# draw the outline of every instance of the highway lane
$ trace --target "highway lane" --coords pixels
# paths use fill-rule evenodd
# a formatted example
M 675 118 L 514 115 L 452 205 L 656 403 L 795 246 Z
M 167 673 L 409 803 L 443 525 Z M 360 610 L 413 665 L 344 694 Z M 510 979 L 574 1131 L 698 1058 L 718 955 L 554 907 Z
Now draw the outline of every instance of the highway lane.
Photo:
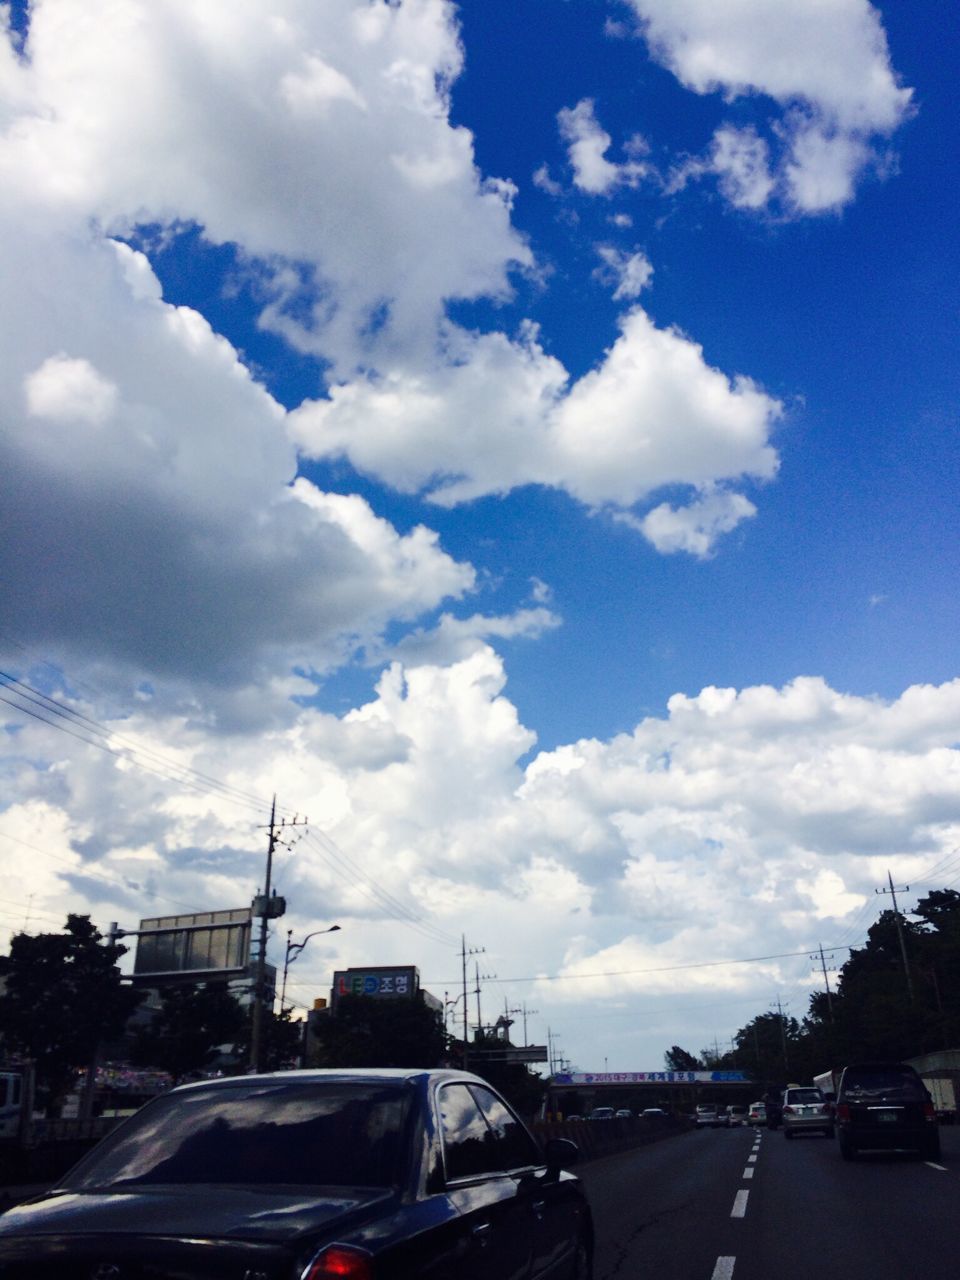
M 597 1229 L 596 1280 L 861 1280 L 953 1280 L 960 1272 L 960 1247 L 955 1226 L 960 1219 L 960 1128 L 941 1129 L 944 1152 L 941 1169 L 903 1155 L 870 1155 L 850 1164 L 841 1160 L 836 1143 L 816 1135 L 785 1140 L 781 1131 L 741 1129 L 689 1133 L 584 1166 L 581 1172 L 593 1206 Z

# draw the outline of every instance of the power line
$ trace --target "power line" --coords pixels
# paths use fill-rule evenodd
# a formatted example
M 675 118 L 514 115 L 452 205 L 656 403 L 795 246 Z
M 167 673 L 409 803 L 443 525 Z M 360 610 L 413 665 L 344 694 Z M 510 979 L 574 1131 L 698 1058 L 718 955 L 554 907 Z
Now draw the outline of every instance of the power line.
M 0 688 L 14 694 L 13 698 L 0 694 L 0 700 L 14 709 L 74 738 L 120 759 L 128 761 L 165 780 L 183 785 L 198 793 L 214 794 L 261 811 L 267 807 L 265 800 L 169 758 L 151 748 L 143 746 L 41 692 L 8 672 L 0 671 Z M 313 846 L 330 865 L 331 859 L 337 870 L 348 867 L 354 885 L 390 915 L 413 928 L 431 941 L 453 947 L 458 943 L 456 937 L 432 925 L 420 915 L 387 891 L 369 881 L 357 865 L 327 835 L 311 833 Z M 111 741 L 121 743 L 123 750 L 110 745 Z
M 429 922 L 421 915 L 381 887 L 370 881 L 351 857 L 347 854 L 329 837 L 324 834 L 311 831 L 305 840 L 326 863 L 341 874 L 346 870 L 350 874 L 352 887 L 358 889 L 392 918 L 411 927 L 429 940 L 441 945 L 456 946 L 457 939 Z
M 201 792 L 218 794 L 227 799 L 262 811 L 266 806 L 264 799 L 242 790 L 162 754 L 155 749 L 144 745 L 41 692 L 7 672 L 0 671 L 0 688 L 6 689 L 14 697 L 0 696 L 0 700 L 20 712 L 118 758 L 127 760 L 168 781 L 175 781 Z M 111 742 L 123 744 L 124 751 L 111 746 Z
M 520 977 L 506 977 L 497 979 L 502 983 L 561 981 L 575 981 L 596 978 L 604 978 L 652 974 L 735 965 L 756 963 L 808 955 L 809 947 L 801 951 L 743 958 L 686 963 L 675 965 L 613 971 L 604 971 L 570 974 L 542 974 Z M 454 980 L 446 979 L 428 979 L 431 985 L 439 986 L 445 983 L 449 985 Z M 827 950 L 840 949 L 853 949 L 853 944 L 846 946 L 831 943 Z

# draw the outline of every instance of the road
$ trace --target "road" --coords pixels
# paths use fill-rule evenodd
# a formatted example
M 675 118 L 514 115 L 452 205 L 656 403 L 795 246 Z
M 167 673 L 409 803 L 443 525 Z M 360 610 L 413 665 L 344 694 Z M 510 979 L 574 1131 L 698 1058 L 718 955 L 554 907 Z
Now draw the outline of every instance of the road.
M 915 1280 L 954 1280 L 960 1272 L 960 1127 L 941 1128 L 943 1155 L 939 1167 L 902 1155 L 866 1155 L 851 1164 L 842 1161 L 835 1141 L 807 1134 L 786 1142 L 782 1132 L 744 1127 L 693 1132 L 583 1166 L 580 1171 L 593 1207 L 597 1231 L 595 1280 Z

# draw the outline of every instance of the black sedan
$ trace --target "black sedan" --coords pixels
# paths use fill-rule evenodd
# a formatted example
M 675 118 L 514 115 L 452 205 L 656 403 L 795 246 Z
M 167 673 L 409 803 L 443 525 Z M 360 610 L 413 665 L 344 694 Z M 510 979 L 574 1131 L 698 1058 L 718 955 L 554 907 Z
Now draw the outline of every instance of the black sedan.
M 456 1071 L 356 1070 L 291 1072 L 208 1081 L 179 1088 L 149 1104 L 104 1140 L 44 1197 L 16 1207 L 0 1217 L 0 1278 L 15 1280 L 350 1280 L 590 1280 L 594 1238 L 590 1210 L 578 1179 L 564 1170 L 579 1154 L 573 1142 L 549 1140 L 543 1151 L 502 1098 L 478 1077 Z

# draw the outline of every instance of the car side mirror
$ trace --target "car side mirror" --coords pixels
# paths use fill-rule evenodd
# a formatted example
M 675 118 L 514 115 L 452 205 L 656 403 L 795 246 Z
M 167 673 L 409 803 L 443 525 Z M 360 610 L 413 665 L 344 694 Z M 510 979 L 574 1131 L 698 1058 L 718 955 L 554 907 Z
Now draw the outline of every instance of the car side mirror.
M 544 1145 L 544 1157 L 548 1173 L 556 1177 L 562 1169 L 569 1168 L 580 1160 L 580 1150 L 576 1143 L 569 1139 L 552 1137 L 547 1140 Z

